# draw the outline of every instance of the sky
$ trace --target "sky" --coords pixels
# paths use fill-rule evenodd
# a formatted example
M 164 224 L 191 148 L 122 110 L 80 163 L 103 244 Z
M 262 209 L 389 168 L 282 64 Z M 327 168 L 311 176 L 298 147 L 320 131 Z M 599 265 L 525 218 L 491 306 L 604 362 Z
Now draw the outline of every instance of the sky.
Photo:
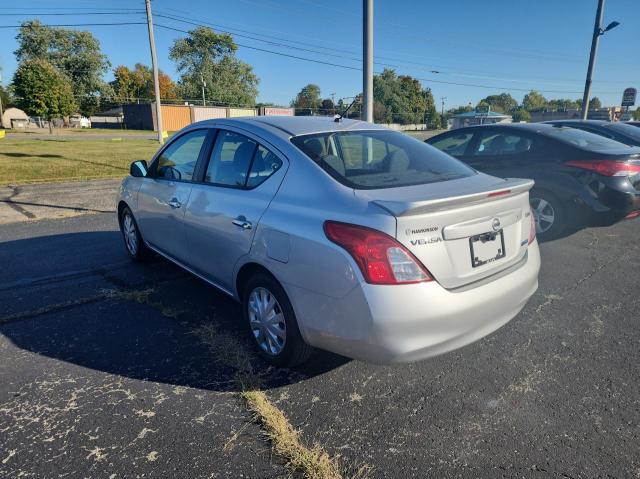
M 582 98 L 597 0 L 374 0 L 374 69 L 377 73 L 386 67 L 421 79 L 423 86 L 431 88 L 439 108 L 444 96 L 445 108 L 476 103 L 487 95 L 509 91 L 519 102 L 529 89 L 539 90 L 548 98 Z M 187 22 L 212 24 L 214 30 L 234 33 L 240 59 L 252 65 L 260 80 L 258 101 L 287 105 L 305 84 L 314 83 L 320 86 L 323 97 L 348 98 L 362 91 L 362 0 L 152 0 L 155 23 L 183 30 L 194 29 L 195 25 L 159 16 L 182 16 Z M 14 55 L 17 28 L 5 28 L 36 17 L 45 24 L 144 22 L 144 0 L 31 0 L 18 8 L 18 3 L 8 2 L 0 10 L 0 63 L 3 85 L 8 85 L 17 65 Z M 640 29 L 640 3 L 636 0 L 607 0 L 605 7 L 604 24 L 617 20 L 622 24 L 601 38 L 592 91 L 606 106 L 620 105 L 623 88 L 640 86 L 640 64 L 637 51 L 637 33 Z M 76 27 L 93 32 L 112 65 L 151 64 L 146 24 L 132 25 Z M 185 33 L 155 27 L 159 67 L 175 79 L 177 75 L 168 55 L 171 44 Z M 74 13 L 82 9 L 82 14 L 49 16 L 44 13 Z M 298 59 L 292 56 L 323 62 L 319 63 Z M 116 13 L 101 16 L 97 12 Z M 105 79 L 113 79 L 110 71 Z

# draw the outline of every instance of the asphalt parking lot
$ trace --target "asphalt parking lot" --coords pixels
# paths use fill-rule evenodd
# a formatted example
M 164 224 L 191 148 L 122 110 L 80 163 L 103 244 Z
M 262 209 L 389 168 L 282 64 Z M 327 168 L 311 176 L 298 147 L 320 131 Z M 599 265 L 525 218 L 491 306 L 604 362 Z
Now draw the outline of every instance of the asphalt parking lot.
M 3 224 L 0 231 L 0 477 L 260 477 L 282 477 L 288 473 L 238 395 L 233 368 L 219 339 L 230 338 L 242 344 L 245 338 L 239 308 L 233 301 L 161 259 L 142 266 L 128 262 L 113 213 L 97 213 L 75 217 Z M 565 238 L 541 245 L 543 263 L 538 292 L 519 316 L 488 338 L 453 353 L 416 364 L 389 367 L 373 366 L 322 352 L 300 370 L 275 371 L 254 360 L 251 366 L 262 379 L 265 392 L 300 432 L 303 443 L 318 444 L 343 464 L 347 475 L 359 469 L 369 477 L 569 477 L 640 477 L 640 295 L 640 219 L 605 227 L 583 229 Z

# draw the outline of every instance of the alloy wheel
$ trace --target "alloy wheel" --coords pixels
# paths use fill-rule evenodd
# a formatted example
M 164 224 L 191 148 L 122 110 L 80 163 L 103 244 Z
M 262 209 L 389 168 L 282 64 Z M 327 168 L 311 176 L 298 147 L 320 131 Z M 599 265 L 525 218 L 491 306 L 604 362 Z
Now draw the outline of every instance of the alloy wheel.
M 258 287 L 251 291 L 248 302 L 248 311 L 250 326 L 254 337 L 260 348 L 266 353 L 273 356 L 277 356 L 283 351 L 286 341 L 286 324 L 283 312 L 276 298 L 270 291 L 263 287 Z
M 555 222 L 556 218 L 556 213 L 551 203 L 543 198 L 532 197 L 530 200 L 536 226 L 536 234 L 542 234 L 550 230 Z
M 136 229 L 135 223 L 131 215 L 127 213 L 123 219 L 123 233 L 126 245 L 129 252 L 132 256 L 136 256 L 138 249 L 138 237 Z

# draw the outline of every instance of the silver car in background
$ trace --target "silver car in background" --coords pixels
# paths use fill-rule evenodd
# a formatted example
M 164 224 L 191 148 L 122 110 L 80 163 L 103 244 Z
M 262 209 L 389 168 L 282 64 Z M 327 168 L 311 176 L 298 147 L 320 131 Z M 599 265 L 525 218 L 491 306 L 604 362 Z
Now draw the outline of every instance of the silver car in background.
M 118 218 L 129 255 L 139 261 L 156 252 L 241 302 L 246 326 L 263 357 L 278 366 L 302 363 L 316 347 L 377 364 L 416 361 L 459 348 L 491 333 L 513 318 L 537 289 L 540 258 L 528 198 L 532 180 L 500 179 L 477 172 L 444 153 L 406 135 L 366 122 L 318 117 L 257 117 L 196 122 L 179 132 L 147 163 L 141 160 L 131 165 L 131 175 L 123 181 L 117 204 Z

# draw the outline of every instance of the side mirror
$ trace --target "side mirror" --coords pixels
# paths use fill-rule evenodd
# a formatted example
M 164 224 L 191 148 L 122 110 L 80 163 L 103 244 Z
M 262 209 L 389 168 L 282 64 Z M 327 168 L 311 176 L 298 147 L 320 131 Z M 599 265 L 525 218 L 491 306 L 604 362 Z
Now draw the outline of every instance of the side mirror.
M 139 160 L 131 163 L 130 168 L 130 175 L 133 177 L 143 177 L 147 176 L 148 168 L 146 160 Z

